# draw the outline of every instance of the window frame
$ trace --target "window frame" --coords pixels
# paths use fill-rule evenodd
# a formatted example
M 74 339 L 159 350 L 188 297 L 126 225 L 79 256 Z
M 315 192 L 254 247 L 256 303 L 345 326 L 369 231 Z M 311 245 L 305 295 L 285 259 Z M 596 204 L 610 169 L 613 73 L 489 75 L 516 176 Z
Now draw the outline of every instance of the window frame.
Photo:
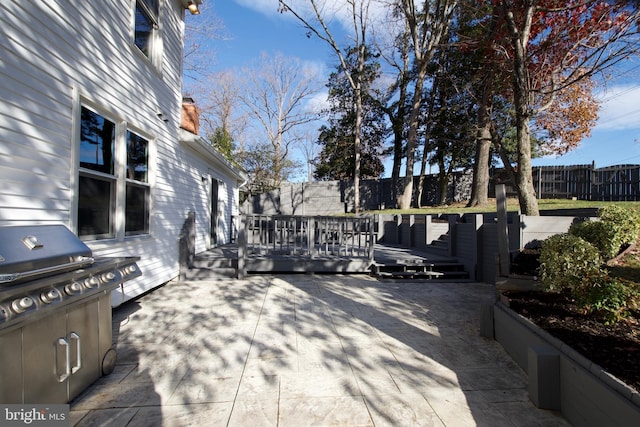
M 132 0 L 132 24 L 131 45 L 133 50 L 139 55 L 154 66 L 159 71 L 161 67 L 162 49 L 162 42 L 160 17 L 162 6 L 162 0 Z M 137 16 L 139 8 L 145 18 L 150 21 L 151 27 L 148 43 L 147 52 L 138 45 L 136 36 L 138 25 Z M 154 2 L 154 4 L 149 3 Z
M 151 210 L 151 194 L 150 171 L 150 157 L 152 140 L 136 129 L 129 126 L 126 130 L 123 147 L 125 152 L 124 173 L 125 178 L 124 183 L 125 188 L 124 207 L 123 211 L 124 219 L 124 223 L 123 230 L 125 237 L 137 236 L 150 234 Z M 146 160 L 145 164 L 146 168 L 144 180 L 136 179 L 135 174 L 133 178 L 128 176 L 129 161 L 128 160 L 130 138 L 128 134 L 132 134 L 146 142 L 145 155 Z M 127 217 L 129 213 L 129 208 L 127 204 L 128 200 L 128 190 L 131 188 L 144 189 L 144 209 L 143 230 L 127 230 L 128 224 Z
M 76 139 L 76 143 L 78 148 L 78 157 L 76 164 L 78 170 L 77 177 L 78 183 L 76 195 L 77 204 L 76 207 L 76 234 L 83 240 L 99 240 L 112 239 L 116 237 L 117 206 L 118 192 L 118 149 L 117 145 L 119 121 L 112 116 L 101 111 L 86 103 L 80 103 L 78 119 L 78 135 Z M 85 109 L 107 121 L 113 124 L 112 158 L 111 173 L 106 172 L 82 166 L 81 163 L 82 156 L 81 152 L 82 138 L 82 110 Z M 107 233 L 87 234 L 81 235 L 81 219 L 80 211 L 83 207 L 80 198 L 81 194 L 80 187 L 82 178 L 86 178 L 104 182 L 109 182 L 111 185 L 108 203 L 109 208 Z
M 74 146 L 76 151 L 74 173 L 75 188 L 74 203 L 74 228 L 77 235 L 84 241 L 105 241 L 109 240 L 122 241 L 126 239 L 138 238 L 152 235 L 152 216 L 155 150 L 156 139 L 123 119 L 118 119 L 117 114 L 105 108 L 100 108 L 94 103 L 84 98 L 79 98 L 76 116 L 77 122 L 75 127 Z M 113 140 L 113 175 L 86 167 L 81 166 L 82 122 L 83 118 L 82 113 L 84 108 L 115 124 L 115 134 Z M 111 182 L 111 198 L 109 202 L 100 205 L 110 205 L 109 233 L 80 235 L 81 217 L 81 181 L 85 178 Z M 127 174 L 128 136 L 129 132 L 146 141 L 146 173 L 143 181 L 139 177 L 129 178 Z M 127 188 L 144 189 L 143 230 L 127 230 Z

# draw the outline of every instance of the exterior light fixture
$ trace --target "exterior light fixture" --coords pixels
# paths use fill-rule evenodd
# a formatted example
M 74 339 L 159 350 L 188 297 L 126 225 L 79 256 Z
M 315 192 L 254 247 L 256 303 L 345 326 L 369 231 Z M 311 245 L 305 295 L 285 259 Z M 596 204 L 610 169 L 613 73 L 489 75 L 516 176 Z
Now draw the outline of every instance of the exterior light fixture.
M 198 4 L 194 1 L 189 1 L 187 7 L 187 8 L 190 12 L 192 15 L 196 15 L 200 14 L 199 7 L 198 9 Z

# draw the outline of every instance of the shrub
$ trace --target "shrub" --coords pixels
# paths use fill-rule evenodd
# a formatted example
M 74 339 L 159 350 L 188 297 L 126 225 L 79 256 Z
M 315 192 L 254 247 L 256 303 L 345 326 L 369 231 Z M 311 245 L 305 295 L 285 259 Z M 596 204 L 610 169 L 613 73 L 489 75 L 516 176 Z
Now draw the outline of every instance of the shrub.
M 631 244 L 636 241 L 640 232 L 640 211 L 632 208 L 625 208 L 614 205 L 610 205 L 599 210 L 600 221 L 586 221 L 572 226 L 569 231 L 569 234 L 580 237 L 594 245 L 599 251 L 603 259 L 608 260 L 615 257 L 626 246 Z
M 543 242 L 540 252 L 540 273 L 543 286 L 549 291 L 569 292 L 581 309 L 606 323 L 613 323 L 619 321 L 627 315 L 630 309 L 637 309 L 640 299 L 640 290 L 636 283 L 609 276 L 606 270 L 602 268 L 602 259 L 598 250 L 595 246 L 582 238 L 572 234 L 559 234 L 550 237 Z M 579 225 L 580 232 L 596 230 L 590 225 L 583 228 Z
M 603 259 L 607 260 L 616 256 L 620 249 L 619 238 L 614 224 L 602 221 L 586 221 L 570 226 L 569 234 L 579 237 L 595 246 Z
M 599 216 L 601 221 L 613 224 L 616 230 L 618 241 L 621 246 L 634 243 L 638 238 L 640 231 L 640 210 L 633 208 L 625 208 L 614 205 L 610 205 L 599 210 Z
M 602 263 L 598 250 L 591 244 L 579 237 L 567 234 L 558 234 L 543 240 L 540 252 L 540 274 L 542 283 L 546 289 L 559 291 L 570 290 L 580 286 L 584 278 L 592 275 L 599 274 Z
M 573 288 L 572 294 L 580 308 L 602 320 L 607 324 L 615 323 L 627 316 L 630 308 L 636 308 L 640 294 L 636 284 L 619 278 L 614 278 L 607 275 L 602 269 L 599 273 L 591 276 L 585 277 L 581 285 Z

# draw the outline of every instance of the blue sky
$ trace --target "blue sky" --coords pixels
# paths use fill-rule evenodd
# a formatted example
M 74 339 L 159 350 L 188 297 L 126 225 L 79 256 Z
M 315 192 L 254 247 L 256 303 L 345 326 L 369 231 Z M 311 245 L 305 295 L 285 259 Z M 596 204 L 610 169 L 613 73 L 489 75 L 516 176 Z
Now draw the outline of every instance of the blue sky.
M 336 60 L 326 43 L 314 37 L 307 38 L 301 24 L 288 14 L 277 13 L 277 0 L 208 0 L 202 13 L 213 14 L 224 26 L 225 39 L 215 41 L 213 48 L 215 52 L 214 70 L 219 71 L 241 67 L 257 60 L 263 52 L 271 55 L 277 52 L 296 57 L 303 61 L 320 68 L 326 73 L 334 69 Z M 631 72 L 608 83 L 606 90 L 600 88 L 598 95 L 602 102 L 597 126 L 593 129 L 591 137 L 584 140 L 578 148 L 561 157 L 547 157 L 533 160 L 534 166 L 543 165 L 567 165 L 596 163 L 596 167 L 601 167 L 619 164 L 640 164 L 640 57 L 630 61 L 626 66 Z

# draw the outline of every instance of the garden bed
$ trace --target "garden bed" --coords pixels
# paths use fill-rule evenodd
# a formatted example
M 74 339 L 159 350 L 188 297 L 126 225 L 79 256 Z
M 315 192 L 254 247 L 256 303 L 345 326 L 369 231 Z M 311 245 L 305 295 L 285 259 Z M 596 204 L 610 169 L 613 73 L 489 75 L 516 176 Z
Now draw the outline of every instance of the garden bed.
M 523 292 L 507 291 L 503 293 L 509 299 L 509 307 L 517 313 L 529 319 L 539 327 L 571 347 L 576 351 L 640 392 L 640 313 L 632 311 L 629 317 L 613 325 L 606 325 L 580 312 L 574 301 L 569 297 L 560 293 L 537 292 Z
M 640 393 L 609 371 L 610 367 L 604 367 L 582 354 L 567 343 L 543 329 L 527 318 L 511 309 L 507 304 L 518 305 L 518 298 L 513 298 L 503 295 L 502 300 L 491 307 L 495 338 L 529 376 L 529 391 L 531 400 L 541 408 L 560 410 L 565 418 L 575 426 L 600 426 L 604 425 L 635 426 L 640 425 Z M 528 307 L 526 314 L 530 315 L 534 311 L 531 298 L 525 300 L 521 298 L 519 310 Z M 551 314 L 551 318 L 561 319 L 562 315 L 558 316 Z M 486 324 L 483 320 L 481 331 Z M 598 341 L 590 340 L 593 344 Z

